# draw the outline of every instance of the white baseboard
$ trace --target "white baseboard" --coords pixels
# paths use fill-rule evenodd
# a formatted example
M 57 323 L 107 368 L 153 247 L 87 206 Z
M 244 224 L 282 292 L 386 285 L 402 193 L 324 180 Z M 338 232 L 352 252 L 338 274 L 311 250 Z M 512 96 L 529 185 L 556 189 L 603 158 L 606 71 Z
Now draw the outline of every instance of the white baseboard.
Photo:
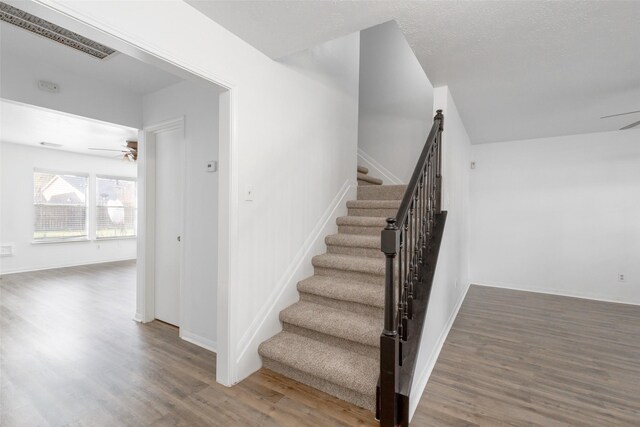
M 604 302 L 633 305 L 640 305 L 640 302 L 631 301 L 623 301 L 619 299 L 581 292 L 574 292 L 549 288 L 544 288 L 522 285 L 517 285 L 500 282 L 486 282 L 472 281 L 472 285 L 482 286 L 529 292 L 561 296 L 584 299 Z
M 134 315 L 133 320 L 139 323 L 144 323 L 142 314 L 137 312 Z
M 370 156 L 360 149 L 358 149 L 358 164 L 367 167 L 369 170 L 374 172 L 373 176 L 377 176 L 383 180 L 385 184 L 393 184 L 397 185 L 404 184 L 401 179 L 400 179 L 391 172 Z
M 411 390 L 410 407 L 410 415 L 409 419 L 411 420 L 415 412 L 426 387 L 429 379 L 434 368 L 440 353 L 459 311 L 465 299 L 470 285 L 468 284 L 457 303 L 439 337 L 433 350 L 428 359 L 428 361 L 424 368 L 417 376 L 414 380 L 414 384 L 418 385 Z
M 4 275 L 29 272 L 49 270 L 72 267 L 99 264 L 103 264 L 108 263 L 125 261 L 136 260 L 136 257 L 125 257 L 123 258 L 118 258 L 106 260 L 100 260 L 86 261 L 78 263 L 68 263 L 52 266 L 39 266 L 20 269 L 13 269 L 0 271 L 0 275 Z
M 279 312 L 297 300 L 298 296 L 296 286 L 298 282 L 313 273 L 311 262 L 312 257 L 321 253 L 325 250 L 324 237 L 329 234 L 337 232 L 336 217 L 346 215 L 346 201 L 356 197 L 357 184 L 347 179 L 319 220 L 298 252 L 290 265 L 259 312 L 255 316 L 253 322 L 239 341 L 236 361 L 237 383 L 259 369 L 262 363 L 257 351 L 259 344 L 282 330 L 282 326 L 279 320 Z
M 217 343 L 214 341 L 190 332 L 181 329 L 179 334 L 180 338 L 186 341 L 203 348 L 212 352 L 217 353 Z

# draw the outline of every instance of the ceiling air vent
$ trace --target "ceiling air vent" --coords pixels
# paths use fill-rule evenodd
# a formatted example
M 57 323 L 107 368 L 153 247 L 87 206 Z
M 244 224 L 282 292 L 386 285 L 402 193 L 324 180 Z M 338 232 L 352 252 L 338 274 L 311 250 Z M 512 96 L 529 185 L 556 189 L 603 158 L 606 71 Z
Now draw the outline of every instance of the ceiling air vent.
M 99 59 L 103 59 L 116 52 L 115 50 L 61 27 L 2 2 L 0 2 L 0 20 L 7 22 L 54 41 L 75 49 Z

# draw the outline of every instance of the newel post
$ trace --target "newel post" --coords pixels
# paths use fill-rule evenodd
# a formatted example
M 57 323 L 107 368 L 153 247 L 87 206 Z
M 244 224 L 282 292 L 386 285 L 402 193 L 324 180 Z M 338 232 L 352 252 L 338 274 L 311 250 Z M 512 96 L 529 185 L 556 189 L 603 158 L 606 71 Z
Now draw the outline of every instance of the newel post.
M 381 250 L 385 253 L 386 259 L 385 289 L 384 327 L 380 343 L 380 394 L 379 399 L 380 425 L 384 427 L 389 426 L 396 426 L 398 418 L 398 411 L 399 407 L 396 392 L 398 388 L 399 375 L 398 371 L 399 359 L 399 340 L 397 328 L 397 308 L 394 267 L 400 244 L 400 231 L 397 226 L 395 218 L 388 218 L 386 227 L 381 233 Z
M 439 124 L 438 131 L 436 137 L 436 194 L 435 213 L 440 215 L 442 208 L 442 172 L 441 168 L 442 156 L 442 147 L 441 138 L 443 130 L 443 126 L 444 118 L 442 109 L 438 109 L 434 118 L 434 120 L 439 120 Z

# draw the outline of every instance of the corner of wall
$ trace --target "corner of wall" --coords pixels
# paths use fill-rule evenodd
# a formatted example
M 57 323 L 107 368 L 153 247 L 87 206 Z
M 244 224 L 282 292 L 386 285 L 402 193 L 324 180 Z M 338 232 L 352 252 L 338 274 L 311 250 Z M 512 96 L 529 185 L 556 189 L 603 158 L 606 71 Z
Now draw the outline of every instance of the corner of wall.
M 182 340 L 186 341 L 203 348 L 212 352 L 217 353 L 217 343 L 214 341 L 196 334 L 180 329 L 179 335 Z

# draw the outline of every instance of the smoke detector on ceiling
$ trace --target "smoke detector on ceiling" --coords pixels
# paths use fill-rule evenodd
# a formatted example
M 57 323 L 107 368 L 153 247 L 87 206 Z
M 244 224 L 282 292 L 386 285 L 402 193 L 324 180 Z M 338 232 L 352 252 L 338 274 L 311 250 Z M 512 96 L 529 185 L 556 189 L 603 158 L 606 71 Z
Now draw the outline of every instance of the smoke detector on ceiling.
M 2 2 L 0 2 L 0 20 L 4 21 L 36 34 L 77 50 L 98 59 L 104 59 L 115 53 L 116 50 L 101 44 L 95 41 L 45 20 Z

